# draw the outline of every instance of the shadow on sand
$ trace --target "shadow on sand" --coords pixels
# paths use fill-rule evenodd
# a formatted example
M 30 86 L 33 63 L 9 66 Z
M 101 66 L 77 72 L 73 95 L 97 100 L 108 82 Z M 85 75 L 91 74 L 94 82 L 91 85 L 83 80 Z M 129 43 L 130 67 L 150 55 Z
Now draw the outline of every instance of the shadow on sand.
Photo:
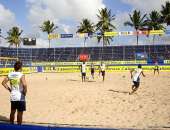
M 4 116 L 1 116 L 0 114 L 0 122 L 9 122 L 9 118 L 8 118 Z
M 69 81 L 73 81 L 74 82 L 79 81 L 81 80 L 69 79 L 67 80 Z
M 113 89 L 107 90 L 115 93 L 119 93 L 128 94 L 130 93 L 127 91 L 114 90 L 113 90 L 111 90 Z

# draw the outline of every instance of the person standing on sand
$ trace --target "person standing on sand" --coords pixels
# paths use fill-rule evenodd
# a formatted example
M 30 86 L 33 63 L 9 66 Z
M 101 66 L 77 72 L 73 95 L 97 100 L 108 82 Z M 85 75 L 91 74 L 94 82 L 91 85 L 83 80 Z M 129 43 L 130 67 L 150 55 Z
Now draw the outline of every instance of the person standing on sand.
M 93 63 L 91 63 L 91 75 L 94 80 L 94 78 L 95 68 Z
M 81 72 L 82 78 L 82 82 L 85 82 L 86 76 L 86 63 L 84 61 L 83 64 L 81 66 Z
M 17 124 L 21 125 L 22 124 L 23 112 L 26 111 L 26 103 L 25 98 L 27 91 L 27 86 L 26 82 L 25 77 L 21 72 L 22 68 L 22 62 L 18 61 L 14 64 L 14 72 L 10 72 L 7 77 L 6 76 L 2 82 L 2 84 L 10 93 L 11 106 L 10 119 L 10 123 L 14 125 L 15 113 L 17 109 Z M 10 82 L 10 88 L 7 83 Z
M 157 60 L 155 63 L 154 70 L 154 76 L 156 71 L 157 72 L 159 76 L 159 66 Z
M 144 78 L 145 76 L 143 72 L 142 67 L 139 63 L 138 68 L 134 69 L 130 71 L 131 77 L 132 80 L 133 78 L 132 92 L 129 93 L 130 95 L 137 91 L 138 87 L 139 89 L 140 83 L 140 75 L 142 74 Z M 133 73 L 134 71 L 134 75 Z
M 106 67 L 104 63 L 105 62 L 102 62 L 100 67 L 103 79 L 104 82 L 105 79 L 105 71 Z
M 101 66 L 99 64 L 98 69 L 99 73 L 99 77 L 100 77 L 101 71 Z

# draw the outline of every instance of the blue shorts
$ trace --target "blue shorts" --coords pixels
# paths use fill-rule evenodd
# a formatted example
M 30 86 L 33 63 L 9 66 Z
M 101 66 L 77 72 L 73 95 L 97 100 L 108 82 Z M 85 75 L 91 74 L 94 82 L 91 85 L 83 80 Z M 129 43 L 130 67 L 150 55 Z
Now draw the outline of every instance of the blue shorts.
M 20 112 L 26 111 L 26 102 L 24 101 L 11 101 L 11 110 L 16 110 Z

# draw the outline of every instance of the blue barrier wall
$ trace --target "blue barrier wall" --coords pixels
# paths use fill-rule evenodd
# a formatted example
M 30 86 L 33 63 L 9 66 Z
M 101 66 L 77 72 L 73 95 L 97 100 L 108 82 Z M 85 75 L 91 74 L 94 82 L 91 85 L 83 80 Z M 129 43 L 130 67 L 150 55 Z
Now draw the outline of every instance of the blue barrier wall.
M 104 128 L 85 128 L 71 127 L 57 127 L 43 126 L 28 125 L 13 125 L 4 123 L 0 123 L 0 130 L 120 130 L 118 129 L 110 129 L 106 128 L 108 129 Z M 127 130 L 131 130 L 133 129 L 129 129 Z M 122 128 L 121 130 L 123 130 Z

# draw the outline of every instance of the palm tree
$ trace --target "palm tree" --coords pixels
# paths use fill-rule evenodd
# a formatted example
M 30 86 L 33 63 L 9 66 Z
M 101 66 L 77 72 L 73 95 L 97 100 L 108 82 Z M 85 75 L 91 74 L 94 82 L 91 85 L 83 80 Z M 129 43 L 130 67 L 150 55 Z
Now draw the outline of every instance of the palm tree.
M 40 25 L 40 29 L 44 32 L 46 32 L 49 36 L 49 34 L 54 32 L 54 29 L 55 31 L 58 27 L 59 26 L 55 26 L 54 23 L 49 20 L 45 21 L 44 21 L 42 25 L 41 27 Z M 50 39 L 48 39 L 49 41 L 49 49 L 50 47 Z
M 162 8 L 160 12 L 161 12 L 162 17 L 162 21 L 163 23 L 167 23 L 167 25 L 170 25 L 170 1 L 166 1 L 165 5 L 162 5 Z
M 164 30 L 165 28 L 164 27 L 159 20 L 160 20 L 161 16 L 160 13 L 155 10 L 150 13 L 148 18 L 147 19 L 146 25 L 147 25 L 148 30 Z M 153 43 L 154 45 L 155 37 L 156 35 L 153 35 Z
M 93 23 L 89 20 L 87 19 L 83 19 L 82 22 L 81 22 L 79 27 L 78 28 L 77 33 L 93 33 L 94 31 L 94 27 Z M 87 37 L 85 37 L 84 42 L 84 46 L 85 48 L 85 43 L 87 39 Z
M 111 14 L 111 10 L 109 10 L 106 8 L 101 8 L 103 9 L 99 10 L 99 14 L 97 14 L 98 20 L 99 20 L 97 24 L 96 25 L 96 31 L 97 31 L 102 35 L 97 37 L 98 38 L 98 42 L 100 42 L 102 38 L 103 42 L 103 46 L 110 44 L 110 40 L 112 40 L 112 37 L 104 37 L 104 32 L 107 32 L 114 31 L 112 30 L 117 28 L 112 24 L 112 21 L 116 20 L 115 19 L 115 15 L 113 15 Z
M 17 49 L 17 59 L 18 57 L 18 48 L 21 42 L 21 37 L 20 37 L 23 31 L 24 30 L 20 30 L 18 27 L 14 27 L 7 32 L 8 35 L 6 39 L 7 39 L 7 41 L 11 44 L 8 46 L 15 45 Z
M 103 9 L 99 10 L 99 14 L 97 14 L 98 22 L 96 25 L 96 31 L 100 33 L 102 35 L 97 36 L 98 41 L 99 43 L 102 39 L 103 43 L 103 44 L 101 56 L 101 61 L 103 58 L 103 49 L 105 45 L 109 45 L 111 43 L 109 42 L 113 40 L 112 37 L 106 37 L 104 36 L 104 32 L 109 32 L 114 31 L 112 30 L 117 28 L 113 25 L 112 21 L 113 22 L 115 19 L 115 15 L 113 15 L 111 14 L 111 10 L 109 10 L 106 8 L 101 8 Z
M 165 29 L 163 25 L 162 25 L 160 21 L 161 17 L 160 13 L 155 10 L 153 11 L 150 13 L 149 12 L 149 17 L 147 17 L 146 24 L 148 32 L 151 30 L 161 30 Z M 153 35 L 153 46 L 154 44 L 156 35 Z M 149 55 L 150 53 L 150 46 L 149 48 Z M 154 48 L 154 53 L 155 51 L 155 46 Z M 148 35 L 149 37 L 149 32 Z
M 138 39 L 139 37 L 138 30 L 142 29 L 146 24 L 145 22 L 145 18 L 147 14 L 141 15 L 141 12 L 136 10 L 134 10 L 132 15 L 130 14 L 129 13 L 130 21 L 125 22 L 124 24 L 125 26 L 129 26 L 134 27 L 135 31 L 136 29 L 136 34 L 137 44 L 138 46 Z

